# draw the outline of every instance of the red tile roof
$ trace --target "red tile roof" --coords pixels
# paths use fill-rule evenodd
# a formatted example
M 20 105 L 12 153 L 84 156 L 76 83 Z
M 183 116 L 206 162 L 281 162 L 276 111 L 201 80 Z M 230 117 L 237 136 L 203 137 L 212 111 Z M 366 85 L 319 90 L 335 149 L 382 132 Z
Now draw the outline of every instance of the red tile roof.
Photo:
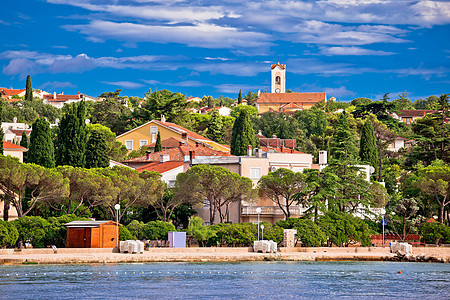
M 25 89 L 12 89 L 0 88 L 0 93 L 1 93 L 7 96 L 13 96 L 18 95 L 23 92 L 27 90 Z
M 154 162 L 150 163 L 138 168 L 135 169 L 140 173 L 146 170 L 147 171 L 155 171 L 161 174 L 181 166 L 183 166 L 183 162 L 181 161 L 170 161 L 162 163 L 158 162 Z
M 163 123 L 163 122 L 156 120 L 154 120 L 152 121 L 162 126 L 168 127 L 172 129 L 181 133 L 184 132 L 186 132 L 188 136 L 194 139 L 207 141 L 211 141 L 211 140 L 200 135 L 196 133 L 182 127 L 174 123 L 166 122 Z
M 271 66 L 271 70 L 278 66 L 282 68 L 282 69 L 286 69 L 286 65 L 284 64 L 272 64 Z
M 191 151 L 195 151 L 195 156 L 233 156 L 226 152 L 215 150 L 205 147 L 201 146 L 197 147 L 189 146 L 179 146 L 175 148 L 171 148 L 157 152 L 148 154 L 135 158 L 129 159 L 122 162 L 126 163 L 155 162 L 159 162 L 161 155 L 170 155 L 170 161 L 176 161 L 183 162 L 185 156 L 189 156 Z
M 3 146 L 4 150 L 12 150 L 23 151 L 27 151 L 27 149 L 21 146 L 11 143 L 12 142 L 3 141 Z
M 161 140 L 161 144 L 162 148 L 171 148 L 178 147 L 180 143 L 181 142 L 183 142 L 186 146 L 186 143 L 191 146 L 195 146 L 195 144 L 189 141 L 184 140 L 181 138 L 174 137 L 171 137 Z M 156 144 L 156 142 L 147 145 L 148 148 L 154 148 Z
M 282 146 L 286 147 L 287 148 L 296 148 L 296 140 L 294 139 L 289 139 L 271 138 L 259 138 L 260 146 L 262 147 L 266 147 L 279 148 Z
M 16 135 L 17 136 L 21 136 L 24 131 L 25 131 L 27 135 L 31 135 L 30 134 L 32 130 L 30 129 L 9 129 L 9 131 L 10 131 Z
M 81 99 L 80 95 L 66 95 L 56 94 L 56 99 L 54 99 L 54 95 L 52 94 L 47 94 L 49 95 L 44 95 L 43 98 L 46 99 L 50 102 L 64 102 L 70 100 L 77 100 Z
M 280 153 L 290 153 L 303 154 L 307 154 L 290 148 L 283 147 L 277 148 L 271 147 L 267 147 L 261 146 L 260 149 L 264 152 L 269 152 L 271 150 Z
M 319 92 L 317 93 L 261 93 L 259 99 L 257 99 L 257 104 L 270 103 L 274 103 L 285 104 L 294 103 L 298 105 L 305 103 L 316 103 L 326 99 L 326 92 Z
M 434 110 L 399 110 L 396 114 L 400 117 L 422 117 L 426 115 L 426 114 L 433 113 L 436 111 Z

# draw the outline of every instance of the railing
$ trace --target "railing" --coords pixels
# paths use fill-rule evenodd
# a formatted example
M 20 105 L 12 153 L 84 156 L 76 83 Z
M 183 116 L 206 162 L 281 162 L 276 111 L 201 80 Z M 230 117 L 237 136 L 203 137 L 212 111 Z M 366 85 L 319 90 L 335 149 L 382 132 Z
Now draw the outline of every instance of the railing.
M 256 209 L 259 208 L 261 209 L 260 215 L 284 215 L 284 214 L 281 208 L 277 206 L 243 206 L 242 209 L 242 215 L 257 215 Z M 303 214 L 306 210 L 305 208 L 298 206 L 291 206 L 289 210 L 291 215 L 299 215 L 297 216 L 303 215 Z

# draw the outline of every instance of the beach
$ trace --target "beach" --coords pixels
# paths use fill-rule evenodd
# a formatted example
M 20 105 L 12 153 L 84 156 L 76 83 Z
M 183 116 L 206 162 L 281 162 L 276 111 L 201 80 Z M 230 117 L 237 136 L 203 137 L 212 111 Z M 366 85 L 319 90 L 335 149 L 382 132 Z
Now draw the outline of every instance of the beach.
M 97 263 L 170 262 L 232 262 L 255 261 L 268 261 L 272 260 L 283 261 L 392 261 L 399 260 L 398 255 L 390 252 L 389 247 L 324 247 L 310 248 L 306 247 L 286 248 L 281 247 L 277 253 L 255 253 L 251 247 L 192 247 L 190 248 L 151 248 L 140 254 L 117 253 L 117 249 L 111 248 L 60 248 L 55 251 L 51 248 L 39 249 L 23 249 L 19 251 L 12 249 L 0 249 L 0 265 L 29 264 L 74 264 Z M 450 262 L 450 247 L 413 247 L 413 258 L 424 257 L 433 262 Z

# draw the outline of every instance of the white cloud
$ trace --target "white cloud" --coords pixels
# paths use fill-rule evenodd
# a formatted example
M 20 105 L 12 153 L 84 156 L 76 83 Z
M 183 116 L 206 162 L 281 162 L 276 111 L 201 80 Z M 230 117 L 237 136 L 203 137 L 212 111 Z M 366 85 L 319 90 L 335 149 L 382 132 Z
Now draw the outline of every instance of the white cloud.
M 48 81 L 50 82 L 46 82 L 41 85 L 40 86 L 41 89 L 48 89 L 52 90 L 62 88 L 75 88 L 76 86 L 76 85 L 70 82 Z
M 390 52 L 373 50 L 357 47 L 351 46 L 353 47 L 337 47 L 321 48 L 320 50 L 320 54 L 327 55 L 327 56 L 338 55 L 360 56 L 362 55 L 383 56 L 396 54 L 397 53 Z
M 256 63 L 198 63 L 200 64 L 195 64 L 191 66 L 192 69 L 201 72 L 208 72 L 212 74 L 222 74 L 238 76 L 254 76 L 259 73 L 267 71 L 267 65 L 260 64 Z
M 135 82 L 125 81 L 107 82 L 109 81 L 101 81 L 102 83 L 110 85 L 115 86 L 121 87 L 129 89 L 135 89 L 139 88 L 144 87 L 144 84 Z
M 224 49 L 238 47 L 266 47 L 270 45 L 268 36 L 263 33 L 242 31 L 235 28 L 227 27 L 223 27 L 211 24 L 199 24 L 190 26 L 186 25 L 174 26 L 157 26 L 131 23 L 121 23 L 97 20 L 93 20 L 89 24 L 83 25 L 67 25 L 63 27 L 69 30 L 78 31 L 97 41 L 112 39 L 135 42 L 176 43 L 185 44 L 192 47 Z
M 233 93 L 238 94 L 239 90 L 246 91 L 251 91 L 255 92 L 259 90 L 263 90 L 265 89 L 269 90 L 269 87 L 263 86 L 246 85 L 238 84 L 222 84 L 215 86 L 216 91 L 223 93 Z
M 345 86 L 341 86 L 337 88 L 332 88 L 328 87 L 324 88 L 324 90 L 327 94 L 327 97 L 336 97 L 336 98 L 348 96 L 354 96 L 356 93 L 352 91 L 347 90 Z

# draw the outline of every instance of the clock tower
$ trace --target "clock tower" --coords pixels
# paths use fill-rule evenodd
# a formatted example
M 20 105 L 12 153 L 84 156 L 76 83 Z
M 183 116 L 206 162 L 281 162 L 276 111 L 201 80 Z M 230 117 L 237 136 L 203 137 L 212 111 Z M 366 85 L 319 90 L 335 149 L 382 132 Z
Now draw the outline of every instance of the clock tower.
M 272 64 L 271 69 L 271 93 L 285 93 L 285 76 L 286 66 L 287 65 L 278 63 L 279 64 Z

